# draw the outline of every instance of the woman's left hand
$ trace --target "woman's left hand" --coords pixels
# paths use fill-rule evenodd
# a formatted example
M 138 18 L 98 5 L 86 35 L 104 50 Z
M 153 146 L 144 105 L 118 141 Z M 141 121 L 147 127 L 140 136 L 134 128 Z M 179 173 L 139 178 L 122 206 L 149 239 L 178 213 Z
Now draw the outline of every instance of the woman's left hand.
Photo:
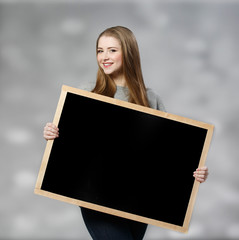
M 205 182 L 209 174 L 208 169 L 205 165 L 204 167 L 198 168 L 196 170 L 193 174 L 193 175 L 197 181 L 201 183 Z

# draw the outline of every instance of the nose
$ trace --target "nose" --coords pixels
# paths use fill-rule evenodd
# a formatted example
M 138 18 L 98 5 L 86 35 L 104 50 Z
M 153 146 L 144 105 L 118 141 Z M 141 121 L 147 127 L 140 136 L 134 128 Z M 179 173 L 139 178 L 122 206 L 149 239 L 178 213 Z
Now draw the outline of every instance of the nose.
M 108 54 L 108 52 L 106 50 L 103 56 L 103 60 L 108 60 L 109 59 Z

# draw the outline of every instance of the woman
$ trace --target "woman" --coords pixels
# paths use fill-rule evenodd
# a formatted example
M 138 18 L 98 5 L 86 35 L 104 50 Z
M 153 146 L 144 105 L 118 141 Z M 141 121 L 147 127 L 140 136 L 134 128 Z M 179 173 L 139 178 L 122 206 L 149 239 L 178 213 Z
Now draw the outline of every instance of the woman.
M 141 69 L 140 56 L 136 39 L 133 33 L 125 27 L 118 26 L 107 29 L 99 35 L 96 44 L 96 48 L 97 60 L 99 68 L 97 74 L 97 80 L 92 92 L 127 101 L 144 106 L 149 107 L 163 111 L 165 111 L 163 104 L 159 97 L 152 91 L 146 88 L 144 82 Z M 83 208 L 81 208 L 83 218 L 90 234 L 94 240 L 139 240 L 143 239 L 148 224 L 145 224 L 121 218 Z M 44 138 L 47 140 L 51 140 L 59 137 L 59 130 L 53 123 L 47 123 L 44 129 Z M 208 167 L 203 167 L 196 170 L 193 174 L 197 181 L 204 182 L 208 175 Z

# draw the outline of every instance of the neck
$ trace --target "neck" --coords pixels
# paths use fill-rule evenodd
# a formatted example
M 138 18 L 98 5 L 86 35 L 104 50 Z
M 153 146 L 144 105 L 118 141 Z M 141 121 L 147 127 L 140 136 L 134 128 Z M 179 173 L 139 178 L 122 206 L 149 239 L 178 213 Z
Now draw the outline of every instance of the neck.
M 124 76 L 120 76 L 116 77 L 113 77 L 114 83 L 115 81 L 116 86 L 120 86 L 124 87 L 128 84 L 126 84 L 126 80 L 125 80 Z

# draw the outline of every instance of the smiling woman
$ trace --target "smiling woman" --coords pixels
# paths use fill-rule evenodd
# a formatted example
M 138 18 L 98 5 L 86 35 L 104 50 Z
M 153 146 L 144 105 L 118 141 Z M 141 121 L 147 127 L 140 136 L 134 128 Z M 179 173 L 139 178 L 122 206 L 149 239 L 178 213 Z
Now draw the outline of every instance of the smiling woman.
M 141 67 L 140 56 L 137 42 L 133 33 L 127 28 L 120 26 L 105 29 L 99 36 L 96 43 L 96 52 L 98 65 L 98 69 L 96 83 L 92 91 L 95 93 L 148 107 L 162 111 L 166 111 L 161 100 L 152 90 L 146 89 L 143 78 Z M 88 230 L 94 240 L 108 240 L 112 239 L 117 240 L 142 240 L 144 236 L 147 226 L 146 224 L 98 212 L 85 208 L 81 208 L 83 217 Z M 53 123 L 48 123 L 44 129 L 44 138 L 47 140 L 52 140 L 61 136 L 59 133 L 59 129 Z M 197 169 L 193 174 L 197 181 L 202 182 L 206 180 L 208 173 L 207 167 Z M 105 149 L 101 151 L 112 151 L 110 147 Z M 99 128 L 102 127 L 97 125 L 93 127 Z M 118 128 L 120 124 L 116 124 L 115 127 Z M 118 135 L 114 136 L 111 137 L 120 138 Z M 112 156 L 112 163 L 114 160 L 114 156 Z M 111 128 L 109 124 L 108 128 Z M 128 154 L 126 151 L 124 154 Z

